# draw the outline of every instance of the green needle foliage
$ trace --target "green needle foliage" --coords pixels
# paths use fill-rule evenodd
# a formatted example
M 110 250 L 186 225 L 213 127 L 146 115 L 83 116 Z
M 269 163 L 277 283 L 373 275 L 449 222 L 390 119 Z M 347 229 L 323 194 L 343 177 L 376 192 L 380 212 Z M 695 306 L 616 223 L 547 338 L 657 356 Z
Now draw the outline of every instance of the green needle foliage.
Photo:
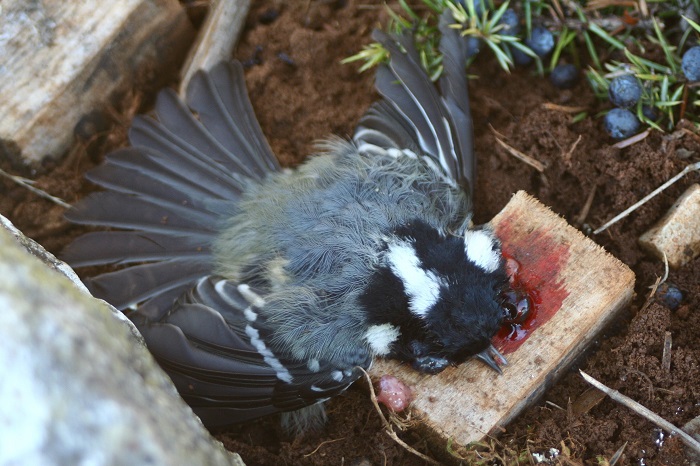
M 660 50 L 663 55 L 663 62 L 654 61 L 633 53 L 627 47 L 623 50 L 626 61 L 612 61 L 604 64 L 604 69 L 600 70 L 590 67 L 587 73 L 588 80 L 593 90 L 599 98 L 607 99 L 610 82 L 617 76 L 625 74 L 634 75 L 643 85 L 643 94 L 636 107 L 637 118 L 645 124 L 661 131 L 673 129 L 681 117 L 698 122 L 697 104 L 698 90 L 688 82 L 681 70 L 681 58 L 678 53 L 678 48 L 672 45 L 656 19 L 652 19 L 654 35 L 645 37 L 647 42 Z M 691 26 L 700 32 L 700 26 L 685 18 Z M 657 118 L 649 118 L 650 113 L 658 114 Z M 646 50 L 637 41 L 637 49 Z M 696 100 L 689 101 L 693 94 Z M 683 34 L 687 38 L 689 34 Z
M 465 0 L 466 7 L 454 0 L 422 0 L 421 14 L 417 11 L 418 7 L 412 7 L 404 0 L 397 0 L 402 14 L 397 13 L 387 6 L 391 21 L 386 30 L 393 32 L 400 32 L 407 29 L 413 30 L 422 64 L 433 80 L 437 80 L 442 71 L 442 59 L 438 50 L 440 34 L 437 25 L 440 14 L 447 8 L 452 10 L 455 21 L 454 27 L 460 29 L 463 36 L 471 36 L 481 41 L 490 49 L 503 69 L 508 73 L 513 65 L 511 47 L 516 48 L 539 61 L 538 57 L 528 47 L 523 44 L 521 38 L 503 33 L 505 26 L 498 23 L 508 7 L 509 1 L 503 3 L 494 11 L 488 3 L 484 5 L 482 13 L 477 15 L 474 0 Z M 343 60 L 343 63 L 363 61 L 360 71 L 364 71 L 388 60 L 388 53 L 379 43 L 373 43 L 364 47 L 360 52 Z
M 646 0 L 644 11 L 638 4 L 636 9 L 627 4 L 574 0 L 475 0 L 420 0 L 395 0 L 393 9 L 387 6 L 391 20 L 387 30 L 395 33 L 408 29 L 414 31 L 422 64 L 434 81 L 442 73 L 442 60 L 438 48 L 440 34 L 437 27 L 438 19 L 443 10 L 449 7 L 455 19 L 454 27 L 484 50 L 489 50 L 504 71 L 509 72 L 514 65 L 514 54 L 516 50 L 533 58 L 539 75 L 552 70 L 563 59 L 582 68 L 587 67 L 586 78 L 597 97 L 607 100 L 610 81 L 621 74 L 634 74 L 643 86 L 643 94 L 636 108 L 636 114 L 642 123 L 659 130 L 671 130 L 681 118 L 700 121 L 700 87 L 688 82 L 681 70 L 681 52 L 696 44 L 700 33 L 698 19 L 700 0 Z M 537 25 L 547 27 L 556 39 L 555 46 L 545 64 L 525 43 L 533 28 Z M 361 72 L 388 60 L 388 53 L 379 43 L 372 43 L 342 62 L 362 61 Z M 518 35 L 513 35 L 500 20 L 509 8 L 516 10 L 525 26 Z M 576 122 L 586 117 L 584 113 L 576 116 Z M 473 61 L 477 55 L 475 50 L 469 61 Z M 654 109 L 656 116 L 651 116 L 649 109 Z

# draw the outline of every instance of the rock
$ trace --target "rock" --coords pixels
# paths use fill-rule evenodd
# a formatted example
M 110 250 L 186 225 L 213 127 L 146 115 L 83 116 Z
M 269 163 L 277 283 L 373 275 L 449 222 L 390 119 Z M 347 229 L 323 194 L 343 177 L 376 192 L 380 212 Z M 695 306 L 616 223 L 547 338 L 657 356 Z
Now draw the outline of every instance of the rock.
M 683 193 L 666 214 L 655 226 L 640 236 L 639 241 L 640 245 L 662 261 L 665 254 L 670 266 L 674 268 L 681 267 L 700 255 L 700 184 L 694 184 Z
M 108 305 L 89 296 L 71 269 L 33 242 L 25 238 L 3 217 L 0 232 L 0 353 L 0 365 L 3 369 L 0 393 L 0 464 L 176 465 L 180 464 L 243 465 L 239 456 L 226 451 L 222 444 L 213 439 L 177 393 L 171 382 L 147 351 L 134 329 L 109 309 Z
M 692 419 L 687 423 L 683 426 L 683 430 L 690 435 L 696 440 L 700 442 L 700 416 Z M 686 446 L 686 452 L 691 466 L 695 466 L 700 464 L 700 453 L 693 449 Z

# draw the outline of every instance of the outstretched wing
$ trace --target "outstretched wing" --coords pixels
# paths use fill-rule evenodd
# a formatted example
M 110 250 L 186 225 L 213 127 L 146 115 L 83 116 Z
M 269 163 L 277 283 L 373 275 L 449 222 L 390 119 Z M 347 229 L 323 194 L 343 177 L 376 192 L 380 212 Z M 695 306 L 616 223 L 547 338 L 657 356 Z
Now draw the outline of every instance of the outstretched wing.
M 388 64 L 380 66 L 377 72 L 375 86 L 385 100 L 373 105 L 361 120 L 354 135 L 354 139 L 360 150 L 396 150 L 413 155 L 423 156 L 427 164 L 442 174 L 450 184 L 461 186 L 468 194 L 473 195 L 475 171 L 475 159 L 473 149 L 473 131 L 466 77 L 466 43 L 457 30 L 450 27 L 452 12 L 447 8 L 440 17 L 439 27 L 442 37 L 439 48 L 443 56 L 443 73 L 439 81 L 440 93 L 435 87 L 422 67 L 419 55 L 415 47 L 413 35 L 408 32 L 398 35 L 387 34 L 381 31 L 375 31 L 372 36 L 389 51 L 390 59 Z
M 66 213 L 66 219 L 76 223 L 104 226 L 129 230 L 95 232 L 79 237 L 63 251 L 63 258 L 74 267 L 111 264 L 130 266 L 86 280 L 93 294 L 122 309 L 146 301 L 165 310 L 198 279 L 212 272 L 211 245 L 218 233 L 223 212 L 229 213 L 248 183 L 262 180 L 267 173 L 279 170 L 279 165 L 262 134 L 246 92 L 242 66 L 237 62 L 219 64 L 210 71 L 195 73 L 187 92 L 188 108 L 171 89 L 159 93 L 155 111 L 157 119 L 137 116 L 129 133 L 131 147 L 109 154 L 104 164 L 88 173 L 87 178 L 106 189 L 82 200 Z
M 157 309 L 141 308 L 130 316 L 144 337 L 150 350 L 172 379 L 181 395 L 209 428 L 245 421 L 277 412 L 296 410 L 327 399 L 343 391 L 362 374 L 357 367 L 338 367 L 325 360 L 296 361 L 276 347 L 264 317 L 265 299 L 249 286 L 211 276 L 200 280 L 194 288 L 180 299 L 171 311 L 163 315 Z M 363 367 L 368 368 L 371 363 L 369 354 Z

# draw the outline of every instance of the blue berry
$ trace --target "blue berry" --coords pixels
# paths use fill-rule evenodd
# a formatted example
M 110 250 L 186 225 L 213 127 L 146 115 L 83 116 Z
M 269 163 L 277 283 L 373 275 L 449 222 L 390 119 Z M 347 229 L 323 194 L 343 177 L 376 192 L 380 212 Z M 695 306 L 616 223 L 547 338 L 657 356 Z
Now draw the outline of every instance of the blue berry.
M 532 29 L 530 37 L 526 39 L 525 43 L 536 54 L 540 57 L 543 57 L 550 53 L 554 47 L 555 43 L 552 33 L 544 27 L 539 26 Z
M 615 139 L 624 139 L 632 136 L 638 132 L 640 128 L 640 123 L 636 116 L 630 111 L 626 109 L 614 108 L 604 116 L 604 125 L 607 132 Z
M 677 309 L 680 305 L 683 300 L 683 293 L 676 286 L 671 284 L 663 283 L 657 288 L 656 292 L 656 296 L 660 303 L 672 311 Z
M 505 10 L 498 23 L 504 26 L 504 27 L 498 31 L 498 33 L 507 36 L 514 36 L 518 34 L 520 30 L 520 23 L 519 18 L 517 14 L 513 9 L 510 8 Z
M 466 40 L 466 58 L 470 58 L 476 55 L 480 52 L 481 45 L 481 41 L 478 37 L 472 36 L 468 36 Z
M 659 113 L 656 107 L 647 105 L 643 105 L 642 108 L 642 115 L 651 121 L 656 121 L 659 117 Z
M 615 106 L 622 108 L 629 108 L 635 105 L 642 96 L 642 88 L 637 79 L 632 75 L 623 75 L 615 78 L 611 81 L 608 92 L 610 100 Z
M 510 49 L 513 60 L 516 65 L 522 66 L 526 66 L 532 63 L 534 59 L 529 55 L 528 55 L 521 50 L 512 46 Z
M 562 89 L 570 89 L 577 83 L 579 76 L 579 70 L 574 64 L 560 64 L 553 69 L 550 75 L 550 80 L 555 87 Z
M 683 55 L 682 58 L 681 68 L 687 79 L 692 82 L 700 81 L 700 46 L 694 46 L 686 51 Z

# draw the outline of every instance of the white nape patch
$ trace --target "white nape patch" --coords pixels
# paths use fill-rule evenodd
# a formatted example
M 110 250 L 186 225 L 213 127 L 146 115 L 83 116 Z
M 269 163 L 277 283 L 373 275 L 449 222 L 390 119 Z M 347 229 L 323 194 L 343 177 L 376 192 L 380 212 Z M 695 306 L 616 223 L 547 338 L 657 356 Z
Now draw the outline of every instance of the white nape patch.
M 293 379 L 291 375 L 281 362 L 277 359 L 269 348 L 267 348 L 264 342 L 260 338 L 258 330 L 249 325 L 246 325 L 245 331 L 251 342 L 256 349 L 263 357 L 265 362 L 275 370 L 277 378 L 287 383 L 291 383 Z
M 386 323 L 379 325 L 373 325 L 365 332 L 364 337 L 376 355 L 383 356 L 389 354 L 391 344 L 397 340 L 400 334 L 399 329 L 391 324 Z
M 260 296 L 256 293 L 251 290 L 249 285 L 245 284 L 241 284 L 236 288 L 242 296 L 251 304 L 259 308 L 265 307 L 265 300 Z
M 435 274 L 422 268 L 414 248 L 410 243 L 401 241 L 390 245 L 387 256 L 391 270 L 402 282 L 409 299 L 409 309 L 415 316 L 424 317 L 434 304 L 438 301 L 440 293 L 440 287 L 444 285 L 444 281 Z
M 487 232 L 482 230 L 467 230 L 464 236 L 465 252 L 469 260 L 482 269 L 487 272 L 492 272 L 498 269 L 500 264 L 501 256 L 498 252 L 495 242 L 495 238 Z
M 332 371 L 331 374 L 330 373 L 332 379 L 338 382 L 340 382 L 343 380 L 343 376 L 344 377 L 342 372 L 338 370 L 334 370 L 336 371 Z
M 312 372 L 317 373 L 320 369 L 320 364 L 318 360 L 319 359 L 310 359 L 307 364 L 307 368 Z

